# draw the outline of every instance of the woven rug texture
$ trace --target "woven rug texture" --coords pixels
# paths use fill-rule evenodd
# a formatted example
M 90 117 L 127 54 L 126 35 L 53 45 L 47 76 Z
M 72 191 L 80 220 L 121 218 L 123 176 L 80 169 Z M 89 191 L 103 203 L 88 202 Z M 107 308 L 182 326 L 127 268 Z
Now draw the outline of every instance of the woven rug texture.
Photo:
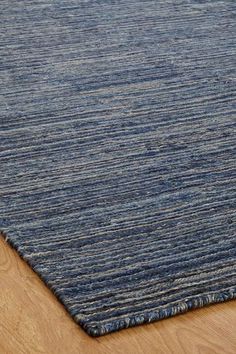
M 0 227 L 6 239 L 40 276 L 76 321 L 92 336 L 98 336 L 124 328 L 161 319 L 212 303 L 236 298 L 236 12 L 236 0 L 0 0 Z

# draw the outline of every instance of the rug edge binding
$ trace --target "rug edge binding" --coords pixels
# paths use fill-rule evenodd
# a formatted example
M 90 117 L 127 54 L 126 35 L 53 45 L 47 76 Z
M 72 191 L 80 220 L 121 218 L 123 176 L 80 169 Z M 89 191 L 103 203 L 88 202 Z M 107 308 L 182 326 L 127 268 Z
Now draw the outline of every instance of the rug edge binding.
M 219 303 L 225 302 L 236 298 L 236 286 L 221 292 L 215 292 L 196 297 L 192 297 L 191 299 L 187 299 L 180 302 L 176 305 L 167 307 L 144 313 L 140 315 L 127 316 L 122 319 L 116 320 L 102 324 L 91 325 L 83 320 L 79 314 L 74 314 L 68 308 L 62 297 L 58 294 L 55 291 L 50 285 L 42 274 L 36 269 L 34 264 L 25 258 L 25 257 L 16 244 L 4 230 L 0 229 L 0 235 L 19 255 L 40 278 L 43 282 L 50 290 L 64 307 L 77 324 L 83 328 L 87 334 L 93 337 L 97 337 L 121 330 L 141 325 L 155 322 L 159 320 L 172 317 L 176 315 L 182 314 L 192 310 Z

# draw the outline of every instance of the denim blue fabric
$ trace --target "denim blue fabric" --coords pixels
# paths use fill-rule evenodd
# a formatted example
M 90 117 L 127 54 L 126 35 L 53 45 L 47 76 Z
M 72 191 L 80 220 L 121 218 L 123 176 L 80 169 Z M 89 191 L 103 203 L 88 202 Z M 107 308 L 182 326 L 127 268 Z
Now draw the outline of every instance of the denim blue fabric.
M 8 241 L 41 277 L 77 322 L 91 335 L 95 336 L 171 316 L 200 306 L 236 298 L 236 240 L 235 227 L 236 203 L 236 2 L 232 0 L 43 0 L 0 0 L 0 161 L 1 165 L 0 188 L 0 227 Z

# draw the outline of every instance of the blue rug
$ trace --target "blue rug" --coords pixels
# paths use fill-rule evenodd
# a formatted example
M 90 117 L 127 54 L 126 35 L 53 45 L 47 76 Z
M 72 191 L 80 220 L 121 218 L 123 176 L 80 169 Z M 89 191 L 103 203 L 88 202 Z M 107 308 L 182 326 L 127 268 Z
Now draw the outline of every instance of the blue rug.
M 1 176 L 0 181 L 0 226 L 7 240 L 41 277 L 74 318 L 90 335 L 97 336 L 128 327 L 161 319 L 212 303 L 236 298 L 236 17 L 236 0 L 127 0 L 1 0 L 0 5 L 1 40 L 0 45 L 0 145 Z

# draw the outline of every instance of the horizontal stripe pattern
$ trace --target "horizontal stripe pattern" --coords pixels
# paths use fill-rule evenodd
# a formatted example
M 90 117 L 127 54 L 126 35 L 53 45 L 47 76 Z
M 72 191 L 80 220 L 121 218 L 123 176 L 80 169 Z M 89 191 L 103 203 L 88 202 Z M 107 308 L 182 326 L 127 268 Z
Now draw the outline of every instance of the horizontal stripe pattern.
M 236 298 L 236 39 L 236 5 L 234 1 L 166 0 L 71 0 L 13 1 L 2 0 L 0 4 L 0 129 L 1 133 L 0 148 L 1 175 L 0 180 L 0 227 L 6 239 L 41 277 L 64 305 L 74 319 L 91 335 L 95 336 L 167 317 L 209 304 Z

